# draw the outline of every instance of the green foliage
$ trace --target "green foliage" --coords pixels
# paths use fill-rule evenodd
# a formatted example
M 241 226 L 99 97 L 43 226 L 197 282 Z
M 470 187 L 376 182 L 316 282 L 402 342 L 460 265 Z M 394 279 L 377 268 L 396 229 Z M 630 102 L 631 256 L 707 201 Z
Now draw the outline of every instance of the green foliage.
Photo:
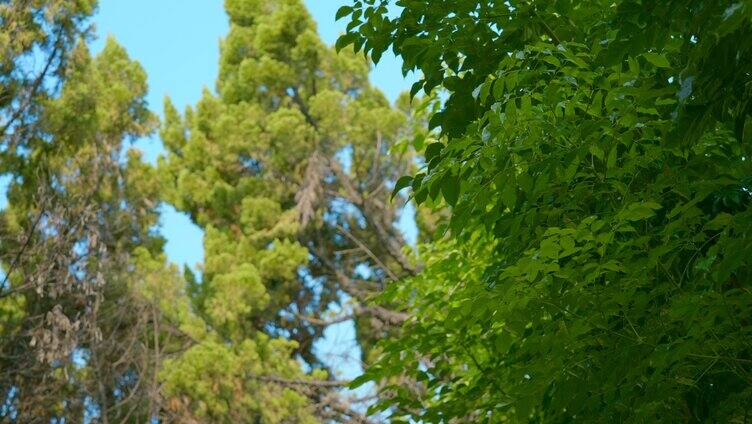
M 216 95 L 206 90 L 199 104 L 181 114 L 167 100 L 161 134 L 167 153 L 155 168 L 143 162 L 139 151 L 126 148 L 125 143 L 151 134 L 157 123 L 145 100 L 147 75 L 112 38 L 94 58 L 87 51 L 87 19 L 97 5 L 93 0 L 18 1 L 0 3 L 0 173 L 12 175 L 6 208 L 0 212 L 0 265 L 4 271 L 0 292 L 0 419 L 16 422 L 102 422 L 214 422 L 305 423 L 362 418 L 352 403 L 346 402 L 312 345 L 323 333 L 333 305 L 346 302 L 354 317 L 365 361 L 375 340 L 404 319 L 400 312 L 366 306 L 365 299 L 401 274 L 414 273 L 413 263 L 401 249 L 404 242 L 394 226 L 399 210 L 385 202 L 392 184 L 410 165 L 410 151 L 391 157 L 387 153 L 409 131 L 405 129 L 407 104 L 397 111 L 368 81 L 368 61 L 351 54 L 338 55 L 318 39 L 315 26 L 300 0 L 226 0 L 231 30 L 223 43 Z M 170 202 L 205 230 L 205 262 L 196 273 L 166 263 L 162 239 L 157 233 L 159 202 Z
M 333 252 L 352 250 L 351 241 L 336 232 L 337 224 L 359 235 L 379 255 L 385 256 L 371 230 L 363 230 L 363 216 L 355 206 L 344 206 L 369 190 L 386 197 L 385 183 L 403 172 L 384 157 L 386 149 L 398 136 L 406 119 L 404 113 L 392 109 L 384 97 L 367 84 L 368 62 L 351 54 L 338 55 L 319 40 L 313 20 L 299 0 L 252 1 L 228 0 L 226 6 L 230 20 L 230 32 L 222 42 L 217 94 L 206 91 L 198 104 L 181 115 L 167 100 L 161 135 L 168 152 L 158 163 L 165 198 L 205 230 L 205 259 L 200 280 L 189 277 L 192 306 L 207 331 L 188 352 L 167 362 L 161 374 L 170 403 L 187 410 L 190 417 L 213 422 L 234 422 L 257 419 L 261 422 L 309 422 L 331 408 L 327 403 L 336 397 L 284 386 L 265 377 L 299 380 L 328 378 L 320 359 L 313 353 L 313 344 L 325 327 L 301 319 L 301 315 L 318 317 L 341 300 L 342 279 L 354 278 L 357 265 L 370 263 Z M 381 207 L 378 223 L 394 220 L 394 209 Z M 346 151 L 351 155 L 349 170 L 343 171 L 337 158 Z M 368 320 L 360 325 L 360 337 L 369 332 Z M 301 359 L 315 371 L 306 375 L 300 364 Z M 343 179 L 351 184 L 349 193 L 343 189 Z
M 401 16 L 389 18 L 385 2 L 354 2 L 349 33 L 340 40 L 376 57 L 391 46 L 404 60 L 406 70 L 420 69 L 424 76 L 413 91 L 441 88 L 449 93 L 442 109 L 431 116 L 429 127 L 441 129 L 443 139 L 424 148 L 425 168 L 411 180 L 402 179 L 397 189 L 410 186 L 418 203 L 444 202 L 453 207 L 446 237 L 424 247 L 425 273 L 393 288 L 382 300 L 410 305 L 414 317 L 401 338 L 385 342 L 381 358 L 361 380 L 394 381 L 404 375 L 423 384 L 417 391 L 392 383 L 383 392 L 390 397 L 375 408 L 394 408 L 395 416 L 427 421 L 526 422 L 612 421 L 617 422 L 743 422 L 752 408 L 752 365 L 749 280 L 752 275 L 752 175 L 750 138 L 751 6 L 746 2 L 689 2 L 585 1 L 483 2 L 467 1 L 401 1 Z
M 29 139 L 29 134 L 35 131 L 41 113 L 44 100 L 54 93 L 55 80 L 64 74 L 76 43 L 88 35 L 87 20 L 96 7 L 96 0 L 49 0 L 41 1 L 9 0 L 0 4 L 0 72 L 0 144 L 3 148 L 0 154 L 0 172 L 7 172 L 3 163 L 16 157 Z
M 0 414 L 9 423 L 59 420 L 83 421 L 87 403 L 95 405 L 102 421 L 146 421 L 158 412 L 150 405 L 149 390 L 140 389 L 154 383 L 157 364 L 152 355 L 160 350 L 161 326 L 155 304 L 160 301 L 168 316 L 187 312 L 187 300 L 180 289 L 184 283 L 166 264 L 162 251 L 163 239 L 154 233 L 160 188 L 153 168 L 142 162 L 138 151 L 125 149 L 125 141 L 151 133 L 157 122 L 145 103 L 146 74 L 113 39 L 109 39 L 97 57 L 91 57 L 83 41 L 65 55 L 67 61 L 59 76 L 60 87 L 53 97 L 37 93 L 30 108 L 2 141 L 10 144 L 0 162 L 3 170 L 14 176 L 8 191 L 8 206 L 0 212 L 0 261 L 9 278 L 0 292 L 0 314 L 4 323 L 0 330 L 0 391 L 5 406 Z
M 270 373 L 287 377 L 298 365 L 289 355 L 295 344 L 280 339 L 272 340 L 260 333 L 256 340 L 246 339 L 233 347 L 219 341 L 207 341 L 192 347 L 177 360 L 167 360 L 162 376 L 165 396 L 190 394 L 193 412 L 196 418 L 215 423 L 235 423 L 240 421 L 316 423 L 308 412 L 306 397 L 290 389 L 265 383 L 253 377 Z

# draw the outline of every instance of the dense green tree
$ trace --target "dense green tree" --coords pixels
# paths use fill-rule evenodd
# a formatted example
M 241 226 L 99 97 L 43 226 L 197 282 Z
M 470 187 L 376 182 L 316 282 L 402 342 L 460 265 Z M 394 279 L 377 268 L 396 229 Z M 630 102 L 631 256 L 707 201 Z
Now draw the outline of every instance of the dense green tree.
M 333 389 L 340 385 L 312 348 L 328 324 L 355 319 L 364 357 L 350 359 L 367 361 L 371 343 L 404 319 L 404 314 L 364 302 L 394 279 L 416 272 L 409 255 L 403 252 L 404 240 L 394 225 L 400 211 L 388 202 L 389 186 L 410 167 L 409 154 L 386 156 L 392 145 L 407 133 L 405 112 L 393 109 L 382 95 L 368 84 L 368 62 L 351 54 L 338 55 L 319 40 L 314 22 L 299 0 L 226 0 L 231 30 L 222 42 L 217 94 L 206 91 L 198 104 L 181 116 L 168 101 L 161 136 L 169 154 L 158 162 L 168 201 L 204 229 L 205 260 L 199 277 L 188 271 L 194 309 L 209 331 L 194 340 L 193 346 L 181 356 L 169 361 L 162 373 L 165 395 L 188 411 L 185 419 L 215 422 L 304 422 L 361 419 Z M 340 305 L 343 313 L 331 317 L 331 307 Z M 314 370 L 306 374 L 301 362 Z
M 383 355 L 361 380 L 393 381 L 384 391 L 392 397 L 378 406 L 393 408 L 395 420 L 502 422 L 747 422 L 752 412 L 752 293 L 752 199 L 751 138 L 752 6 L 750 2 L 688 0 L 663 2 L 576 0 L 525 1 L 403 0 L 399 17 L 388 15 L 389 2 L 371 0 L 344 7 L 338 15 L 351 17 L 349 32 L 338 41 L 339 48 L 351 44 L 378 59 L 389 46 L 404 59 L 405 70 L 420 70 L 424 76 L 413 91 L 441 89 L 447 93 L 442 108 L 429 119 L 441 140 L 425 146 L 423 171 L 400 181 L 396 188 L 411 186 L 414 200 L 429 207 L 452 206 L 444 237 L 424 247 L 425 273 L 394 286 L 384 301 L 409 304 L 413 317 L 399 337 L 383 344 Z M 424 382 L 421 390 L 409 390 L 398 383 L 405 376 Z

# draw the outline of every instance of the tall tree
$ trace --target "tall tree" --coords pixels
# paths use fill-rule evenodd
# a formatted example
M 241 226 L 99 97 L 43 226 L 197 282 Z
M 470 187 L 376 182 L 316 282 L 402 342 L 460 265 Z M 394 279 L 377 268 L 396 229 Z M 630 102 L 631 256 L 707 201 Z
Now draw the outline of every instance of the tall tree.
M 152 132 L 156 120 L 145 104 L 146 74 L 113 40 L 109 40 L 101 53 L 92 59 L 83 42 L 70 52 L 65 69 L 59 74 L 60 90 L 50 96 L 33 98 L 35 118 L 30 136 L 23 139 L 23 148 L 3 158 L 3 169 L 14 177 L 8 191 L 8 207 L 0 213 L 0 255 L 4 271 L 0 295 L 0 391 L 3 403 L 0 418 L 14 422 L 82 421 L 87 416 L 103 423 L 145 421 L 158 414 L 160 401 L 157 373 L 164 354 L 179 348 L 186 335 L 172 323 L 189 311 L 181 277 L 165 266 L 161 252 L 163 241 L 155 232 L 159 187 L 154 169 L 141 162 L 138 152 L 124 150 L 124 142 Z
M 312 347 L 327 325 L 354 319 L 361 347 L 367 356 L 372 343 L 406 318 L 403 313 L 365 303 L 368 298 L 398 278 L 415 273 L 416 267 L 395 224 L 400 210 L 387 201 L 391 184 L 410 167 L 409 155 L 388 155 L 389 148 L 406 133 L 406 113 L 392 108 L 383 96 L 368 84 L 368 62 L 351 54 L 338 55 L 319 40 L 314 23 L 299 0 L 227 0 L 225 4 L 230 20 L 230 32 L 222 43 L 217 95 L 206 92 L 200 102 L 182 116 L 167 102 L 162 138 L 169 154 L 159 162 L 169 201 L 205 230 L 205 260 L 199 281 L 192 285 L 193 306 L 210 330 L 180 358 L 170 362 L 163 374 L 166 394 L 188 406 L 194 419 L 233 423 L 242 417 L 253 417 L 264 422 L 361 419 L 333 389 L 339 386 Z M 341 305 L 342 315 L 330 316 L 332 305 Z M 300 362 L 315 370 L 306 376 Z
M 556 422 L 585 421 L 634 422 L 747 422 L 752 411 L 751 291 L 752 255 L 751 137 L 752 5 L 745 1 L 504 1 L 398 1 L 404 8 L 398 17 L 389 17 L 387 1 L 355 1 L 337 14 L 351 16 L 350 31 L 337 43 L 342 47 L 351 44 L 377 58 L 390 47 L 404 59 L 405 70 L 418 69 L 425 75 L 412 91 L 446 89 L 444 107 L 430 118 L 430 126 L 440 131 L 443 139 L 424 148 L 425 170 L 402 182 L 419 203 L 452 206 L 447 237 L 425 247 L 426 273 L 394 287 L 385 300 L 408 305 L 415 318 L 400 337 L 383 345 L 384 354 L 362 380 L 391 381 L 406 376 L 425 383 L 422 391 L 410 391 L 396 383 L 385 389 L 392 397 L 379 406 L 394 408 L 395 420 Z

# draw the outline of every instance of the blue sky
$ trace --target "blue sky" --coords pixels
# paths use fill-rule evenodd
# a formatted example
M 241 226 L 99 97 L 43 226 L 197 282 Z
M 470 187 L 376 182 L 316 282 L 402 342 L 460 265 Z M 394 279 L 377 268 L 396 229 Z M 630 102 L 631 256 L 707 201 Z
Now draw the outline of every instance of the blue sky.
M 219 41 L 227 32 L 228 26 L 222 0 L 100 0 L 99 11 L 94 20 L 98 37 L 92 44 L 92 52 L 98 52 L 109 35 L 113 36 L 147 72 L 150 91 L 147 98 L 151 109 L 161 115 L 164 96 L 168 95 L 179 110 L 198 101 L 204 86 L 213 91 L 218 69 Z M 172 262 L 192 266 L 203 261 L 202 232 L 184 215 L 165 205 L 162 210 L 161 231 L 167 240 L 166 253 Z M 339 378 L 353 378 L 361 372 L 358 360 L 359 349 L 354 339 L 355 334 L 351 321 L 328 327 L 322 340 L 317 345 L 317 354 L 340 371 Z M 334 17 L 337 9 L 352 0 L 304 0 L 317 23 L 319 32 L 325 42 L 331 45 L 344 30 L 346 20 L 335 22 Z M 385 54 L 378 66 L 372 70 L 371 79 L 393 102 L 401 91 L 409 90 L 413 78 L 404 79 L 401 72 L 401 63 L 390 54 Z M 158 135 L 135 143 L 144 153 L 145 158 L 153 163 L 162 150 Z M 400 226 L 412 234 L 414 240 L 415 226 L 408 213 Z

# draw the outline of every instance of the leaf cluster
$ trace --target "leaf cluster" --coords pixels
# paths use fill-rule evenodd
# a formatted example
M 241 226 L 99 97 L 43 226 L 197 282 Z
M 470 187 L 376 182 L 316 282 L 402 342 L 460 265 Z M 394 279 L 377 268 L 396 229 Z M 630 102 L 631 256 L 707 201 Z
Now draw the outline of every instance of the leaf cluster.
M 401 15 L 392 19 L 385 11 L 389 2 L 353 2 L 349 33 L 340 40 L 376 57 L 390 47 L 404 59 L 405 71 L 418 70 L 425 76 L 412 91 L 442 89 L 448 94 L 441 110 L 431 116 L 429 127 L 441 130 L 442 138 L 424 149 L 425 167 L 415 175 L 400 179 L 397 188 L 411 187 L 416 202 L 430 205 L 442 200 L 452 208 L 445 237 L 425 246 L 426 271 L 384 299 L 411 305 L 414 316 L 402 338 L 384 342 L 384 355 L 361 380 L 392 381 L 405 374 L 425 383 L 423 390 L 411 391 L 393 384 L 384 393 L 392 397 L 375 408 L 394 408 L 396 417 L 438 421 L 568 422 L 573 420 L 644 421 L 741 421 L 750 411 L 750 293 L 752 210 L 750 154 L 750 25 L 752 10 L 747 3 L 718 2 L 556 1 L 487 2 L 465 1 L 400 1 Z

